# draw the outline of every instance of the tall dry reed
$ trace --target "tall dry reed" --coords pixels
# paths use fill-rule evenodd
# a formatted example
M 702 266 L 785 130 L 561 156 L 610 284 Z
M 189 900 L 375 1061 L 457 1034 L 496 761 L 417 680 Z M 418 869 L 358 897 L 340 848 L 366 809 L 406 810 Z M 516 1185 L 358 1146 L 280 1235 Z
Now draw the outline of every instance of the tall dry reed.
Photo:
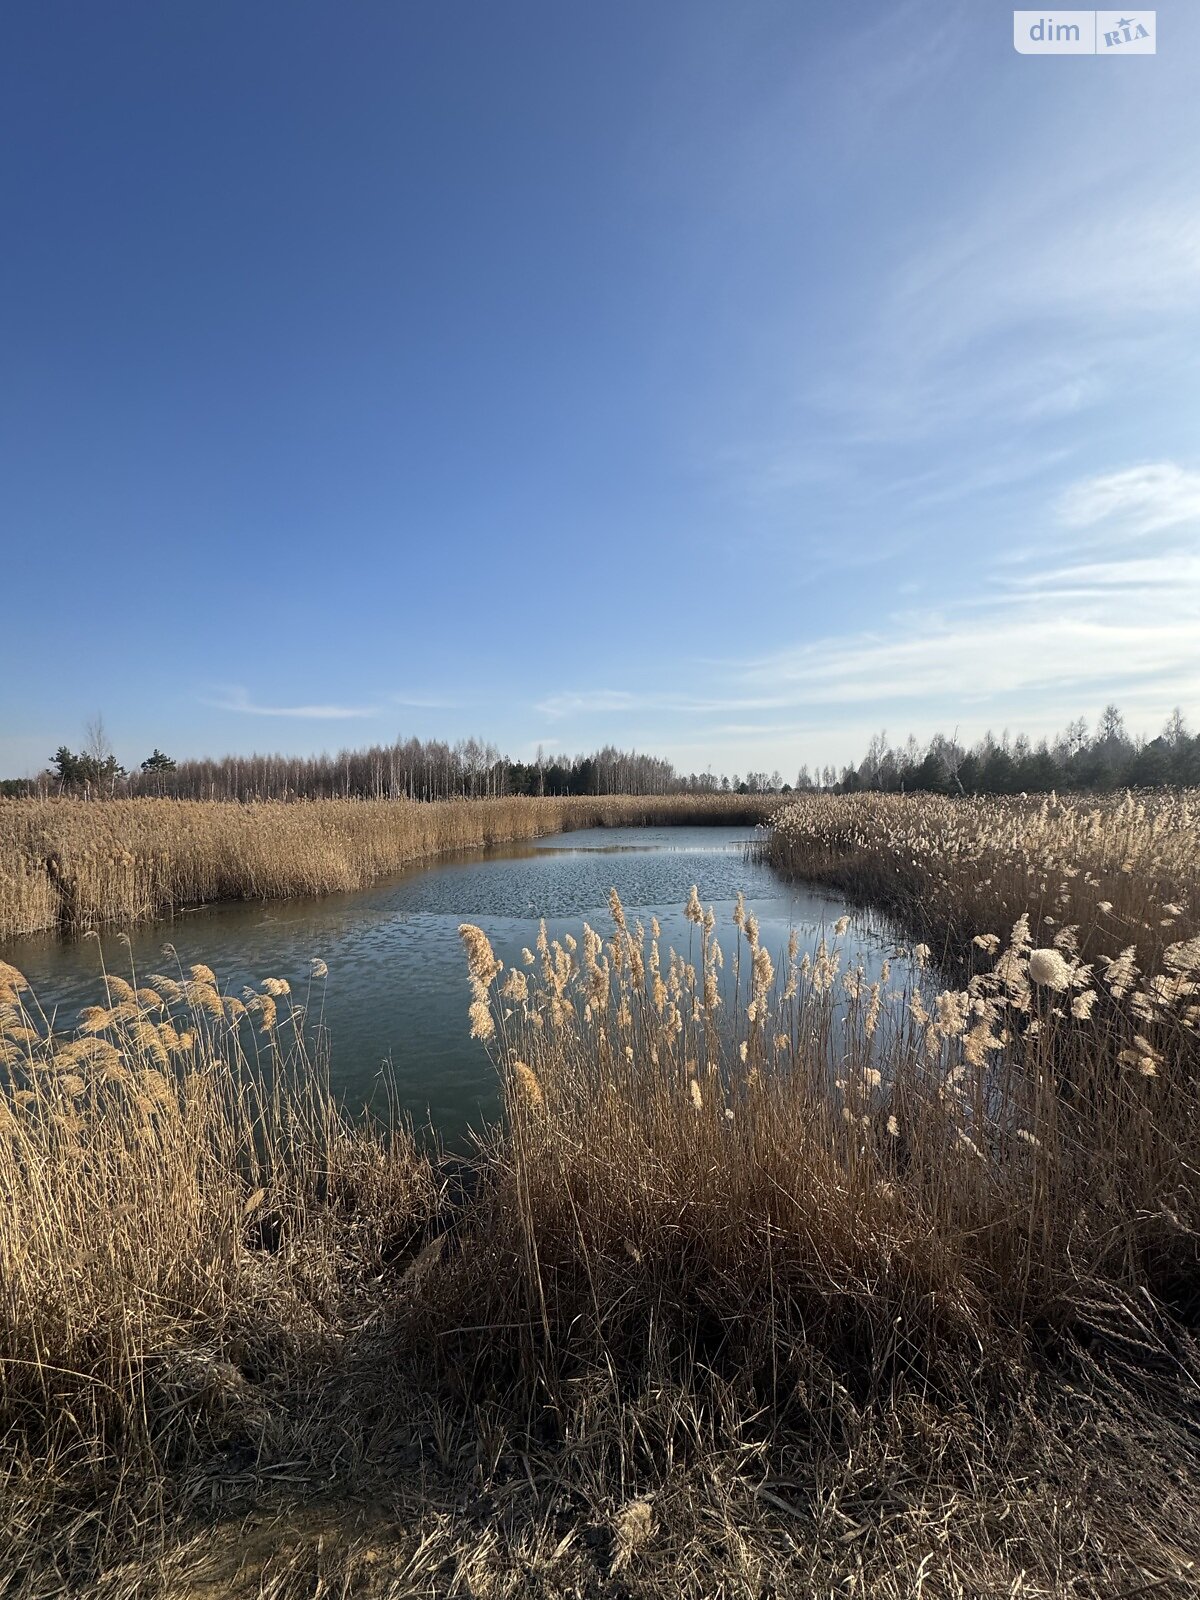
M 1165 947 L 1200 931 L 1200 790 L 1098 796 L 947 799 L 925 795 L 805 796 L 776 813 L 766 846 L 767 859 L 781 872 L 836 888 L 860 903 L 883 908 L 933 945 L 938 956 L 964 961 L 975 936 L 1008 928 L 1027 913 L 1036 944 L 1049 944 L 1063 927 L 1073 927 L 1083 958 L 1113 957 L 1131 946 L 1143 970 L 1157 970 Z
M 1081 1595 L 1193 1593 L 1200 1461 L 1200 1180 L 1197 1176 L 1200 970 L 1189 796 L 1162 807 L 913 806 L 903 801 L 804 803 L 778 827 L 790 863 L 900 912 L 927 934 L 875 982 L 846 959 L 840 922 L 814 951 L 767 949 L 748 906 L 724 930 L 693 892 L 687 947 L 673 950 L 612 898 L 607 928 L 537 942 L 511 971 L 498 963 L 484 930 L 464 926 L 472 1030 L 495 1055 L 507 1108 L 449 1207 L 444 1173 L 403 1135 L 347 1126 L 307 1063 L 299 1009 L 320 1003 L 273 980 L 233 998 L 202 968 L 107 980 L 102 1002 L 64 1035 L 48 1025 L 15 970 L 2 972 L 6 1090 L 0 1104 L 0 1418 L 15 1536 L 30 1561 L 65 1506 L 105 1527 L 186 1497 L 182 1485 L 279 1470 L 374 1497 L 411 1494 L 392 1593 L 632 1592 Z M 334 1566 L 320 1580 L 368 1586 L 367 1566 Z M 312 1570 L 301 1562 L 278 1594 L 313 1592 Z M 380 1464 L 400 1437 L 409 1467 Z
M 1074 927 L 1037 944 L 1024 915 L 1003 935 L 977 935 L 962 986 L 869 980 L 861 967 L 847 969 L 837 943 L 800 956 L 794 941 L 778 973 L 751 913 L 739 910 L 731 946 L 693 895 L 691 952 L 664 951 L 656 927 L 631 926 L 614 895 L 614 928 L 606 940 L 585 925 L 580 942 L 541 942 L 512 973 L 499 972 L 481 930 L 464 928 L 474 986 L 473 1030 L 491 1044 L 505 1078 L 512 1135 L 479 1248 L 509 1252 L 503 1270 L 487 1274 L 510 1309 L 495 1322 L 526 1328 L 534 1370 L 543 1371 L 552 1351 L 613 1350 L 622 1328 L 640 1359 L 652 1314 L 660 1335 L 708 1326 L 715 1351 L 737 1364 L 821 1357 L 847 1385 L 918 1372 L 951 1388 L 956 1361 L 977 1377 L 981 1355 L 996 1368 L 1047 1329 L 1086 1328 L 1099 1313 L 1137 1342 L 1139 1296 L 1188 1322 L 1200 1319 L 1200 1184 L 1193 1161 L 1200 1129 L 1200 938 L 1180 939 L 1163 949 L 1161 969 L 1143 973 L 1132 956 L 1085 962 Z M 723 961 L 738 973 L 731 1003 L 716 980 Z
M 754 825 L 775 803 L 762 797 L 682 795 L 665 797 L 527 798 L 419 803 L 404 801 L 324 801 L 250 804 L 156 799 L 98 802 L 75 800 L 0 800 L 0 939 L 59 927 L 74 930 L 115 922 L 128 926 L 188 906 L 232 899 L 273 899 L 355 890 L 414 861 L 442 853 L 597 826 L 721 823 Z
M 437 1209 L 433 1169 L 404 1128 L 356 1127 L 339 1111 L 304 1040 L 305 1009 L 322 998 L 321 963 L 301 993 L 274 977 L 239 996 L 221 992 L 210 968 L 181 969 L 168 955 L 162 973 L 103 976 L 99 999 L 67 1029 L 47 1019 L 17 968 L 0 961 L 0 1485 L 4 1511 L 0 1569 L 32 1564 L 50 1529 L 76 1527 L 81 1556 L 101 1533 L 118 1537 L 159 1514 L 191 1464 L 219 1459 L 234 1473 L 288 1455 L 312 1420 L 303 1403 L 334 1366 L 354 1295 Z
M 1149 970 L 1130 953 L 1085 961 L 1080 929 L 1055 925 L 1035 941 L 1029 916 L 973 937 L 958 981 L 946 986 L 923 943 L 876 982 L 844 959 L 841 922 L 814 952 L 767 950 L 752 912 L 740 904 L 727 933 L 692 891 L 690 948 L 671 951 L 612 897 L 612 929 L 537 944 L 511 972 L 499 966 L 482 929 L 464 925 L 473 1031 L 491 1047 L 505 1084 L 508 1136 L 493 1152 L 479 1197 L 418 1310 L 417 1335 L 441 1353 L 445 1378 L 475 1403 L 499 1389 L 576 1482 L 585 1472 L 615 1503 L 635 1492 L 664 1495 L 688 1467 L 719 1483 L 730 1509 L 721 1547 L 735 1549 L 745 1504 L 760 1493 L 827 1551 L 809 1562 L 803 1545 L 781 1560 L 798 1593 L 1112 1593 L 1143 1584 L 1189 1593 L 1200 1552 L 1190 1511 L 1200 1484 L 1200 1180 L 1197 1176 L 1200 938 L 1176 936 Z M 828 1548 L 871 1531 L 850 1572 Z M 832 1536 L 822 1506 L 839 1500 L 851 1526 Z

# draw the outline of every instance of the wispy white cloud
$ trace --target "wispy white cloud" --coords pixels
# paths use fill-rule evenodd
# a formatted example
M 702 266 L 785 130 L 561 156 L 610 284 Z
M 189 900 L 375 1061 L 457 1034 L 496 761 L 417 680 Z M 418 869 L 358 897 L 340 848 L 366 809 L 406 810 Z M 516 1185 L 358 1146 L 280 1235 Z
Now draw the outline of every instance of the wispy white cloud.
M 1141 465 L 1120 471 L 1092 476 L 1071 486 L 1059 499 L 1058 518 L 1069 528 L 1088 529 L 1103 523 L 1121 532 L 1148 533 L 1192 522 L 1200 523 L 1200 472 L 1188 470 L 1171 461 Z
M 972 218 L 955 217 L 953 227 L 912 256 L 898 277 L 890 312 L 917 321 L 925 350 L 955 348 L 998 327 L 1035 322 L 1045 327 L 1051 317 L 1081 324 L 1102 313 L 1097 330 L 1110 331 L 1144 322 L 1147 313 L 1177 312 L 1200 301 L 1200 224 L 1190 194 L 1172 191 L 1147 199 L 1143 188 L 1130 184 L 1116 194 L 1109 173 L 1089 186 L 1080 184 L 1077 171 L 1066 193 L 1057 182 L 1037 188 L 1005 182 L 999 194 L 992 192 Z
M 314 703 L 283 705 L 261 703 L 252 699 L 247 689 L 241 686 L 220 686 L 201 698 L 202 703 L 216 709 L 252 716 L 317 720 L 348 720 L 384 717 L 391 708 L 414 709 L 454 709 L 459 702 L 445 696 L 401 692 L 388 694 L 375 703 L 364 704 Z
M 1035 591 L 1043 602 L 1050 600 L 1063 601 L 1114 590 L 1161 595 L 1174 591 L 1188 597 L 1200 594 L 1200 555 L 1182 554 L 1176 551 L 1165 551 L 1155 555 L 1130 555 L 1104 561 L 1082 562 L 1016 575 L 1006 581 L 1014 593 Z
M 629 711 L 640 703 L 638 695 L 623 691 L 601 689 L 597 690 L 560 691 L 536 703 L 535 710 L 552 719 L 596 713 Z
M 1179 359 L 1182 332 L 1200 316 L 1200 224 L 1194 175 L 1180 162 L 1148 161 L 1134 141 L 1114 153 L 1101 174 L 1069 152 L 1069 140 L 1078 136 L 1064 106 L 1062 127 L 1045 118 L 1044 141 L 1053 147 L 1068 141 L 1068 159 L 1043 163 L 1017 159 L 1005 163 L 999 176 L 943 203 L 940 213 L 887 263 L 864 311 L 861 338 L 808 386 L 805 398 L 864 443 L 932 437 L 983 420 L 1020 429 L 1069 418 L 1133 387 L 1141 375 L 1159 373 Z M 1179 149 L 1186 148 L 1192 132 L 1180 128 Z
M 1067 448 L 1059 447 L 1051 450 L 1007 449 L 989 452 L 983 460 L 970 463 L 940 464 L 919 474 L 888 483 L 883 495 L 884 503 L 901 498 L 905 504 L 923 513 L 965 499 L 978 503 L 987 497 L 1013 489 L 1048 473 L 1067 459 L 1071 453 Z
M 1195 624 L 1200 587 L 1194 587 L 1164 609 L 1161 589 L 1144 590 L 1136 607 L 1115 585 L 1105 594 L 1096 589 L 1078 591 L 1072 598 L 1090 598 L 1090 603 L 1067 615 L 1062 591 L 1017 605 L 1000 603 L 990 614 L 967 608 L 910 620 L 889 636 L 858 635 L 769 656 L 742 669 L 744 681 L 785 685 L 792 705 L 874 705 L 904 701 L 939 708 L 943 717 L 958 707 L 989 699 L 1003 704 L 1003 715 L 1012 716 L 1032 693 L 1052 696 L 1066 711 L 1083 697 L 1098 693 L 1108 697 L 1138 683 L 1152 682 L 1169 692 L 1194 694 L 1200 686 L 1200 645 Z
M 387 705 L 412 709 L 454 709 L 461 705 L 459 701 L 449 696 L 401 693 L 387 695 Z
M 590 726 L 603 712 L 704 722 L 710 736 L 780 730 L 779 713 L 811 712 L 820 707 L 868 708 L 905 704 L 946 721 L 959 708 L 993 701 L 1004 719 L 1020 719 L 1023 706 L 1047 697 L 1061 707 L 1064 719 L 1084 700 L 1151 688 L 1159 699 L 1200 699 L 1200 562 L 1063 567 L 1038 579 L 1016 578 L 1013 589 L 931 613 L 893 616 L 887 633 L 862 632 L 827 638 L 746 661 L 727 661 L 714 667 L 726 685 L 726 694 L 682 699 L 649 691 L 589 702 L 583 693 L 554 696 L 558 716 Z
M 631 714 L 645 712 L 675 713 L 696 716 L 710 716 L 727 712 L 771 708 L 785 702 L 770 694 L 747 695 L 716 692 L 709 695 L 679 695 L 662 691 L 566 690 L 557 693 L 537 703 L 534 709 L 553 720 L 567 717 L 588 718 L 610 713 Z
M 1061 535 L 1022 552 L 1018 568 L 1001 551 L 970 594 L 931 610 L 893 613 L 885 634 L 874 630 L 777 652 L 734 670 L 743 686 L 789 689 L 805 703 L 869 704 L 905 700 L 941 709 L 985 699 L 1005 701 L 1006 716 L 1038 699 L 1063 706 L 1086 695 L 1151 690 L 1156 696 L 1192 696 L 1200 692 L 1200 555 L 1190 547 L 1148 549 L 1143 537 L 1130 544 L 1129 536 L 1200 526 L 1200 475 L 1170 461 L 1094 475 L 1070 486 L 1053 504 L 1052 519 L 1071 531 L 1124 536 L 1104 545 L 1104 560 L 1063 549 Z
M 202 703 L 218 710 L 259 717 L 290 718 L 305 720 L 343 720 L 368 718 L 379 716 L 379 708 L 373 705 L 353 706 L 325 703 L 315 703 L 283 706 L 262 704 L 252 701 L 244 688 L 233 686 L 218 691 L 212 696 L 201 696 Z
M 861 728 L 888 714 L 945 727 L 975 715 L 1028 726 L 1060 725 L 1087 705 L 1116 697 L 1131 711 L 1156 716 L 1163 706 L 1200 704 L 1200 549 L 1148 548 L 1144 539 L 1088 555 L 1058 534 L 1016 566 L 995 559 L 970 594 L 923 609 L 896 609 L 881 626 L 814 639 L 749 658 L 692 662 L 687 670 L 702 687 L 688 696 L 652 690 L 565 691 L 542 702 L 541 711 L 556 718 L 603 725 L 606 713 L 634 716 L 680 748 L 696 748 L 701 735 L 726 746 L 756 739 L 769 748 L 826 725 L 832 712 Z M 1126 533 L 1200 525 L 1200 475 L 1166 462 L 1095 476 L 1071 486 L 1046 512 L 1048 529 L 1064 523 L 1074 530 L 1112 523 Z

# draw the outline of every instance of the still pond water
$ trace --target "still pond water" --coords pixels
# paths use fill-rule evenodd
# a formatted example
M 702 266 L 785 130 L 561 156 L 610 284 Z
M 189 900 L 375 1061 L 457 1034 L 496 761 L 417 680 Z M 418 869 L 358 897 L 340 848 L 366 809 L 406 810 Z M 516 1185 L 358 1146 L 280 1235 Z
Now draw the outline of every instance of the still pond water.
M 496 1075 L 482 1046 L 469 1038 L 467 972 L 457 931 L 463 920 L 481 925 L 508 967 L 535 941 L 541 916 L 551 938 L 580 933 L 584 919 L 606 937 L 611 932 L 608 893 L 615 886 L 632 921 L 659 917 L 663 945 L 687 954 L 693 929 L 682 914 L 692 883 L 716 912 L 719 938 L 728 955 L 734 944 L 732 913 L 739 889 L 759 919 L 762 941 L 774 958 L 782 954 L 793 926 L 803 950 L 813 950 L 846 908 L 835 896 L 780 880 L 769 867 L 748 857 L 753 831 L 742 827 L 589 829 L 419 864 L 362 892 L 313 900 L 219 905 L 132 930 L 129 950 L 109 931 L 104 934 L 104 956 L 111 970 L 128 975 L 131 955 L 141 982 L 149 972 L 175 969 L 160 952 L 168 939 L 184 965 L 204 961 L 229 993 L 269 976 L 285 977 L 303 1000 L 312 957 L 328 963 L 323 1012 L 331 1038 L 333 1083 L 348 1105 L 358 1108 L 375 1097 L 386 1065 L 403 1108 L 451 1136 L 494 1115 L 497 1105 Z M 70 1027 L 79 1008 L 100 999 L 97 942 L 46 937 L 11 941 L 3 953 L 24 971 L 45 1010 L 57 1008 L 59 1025 Z M 879 925 L 857 917 L 842 940 L 843 968 L 860 960 L 874 978 L 892 943 Z M 313 986 L 311 1012 L 319 1009 L 321 983 Z

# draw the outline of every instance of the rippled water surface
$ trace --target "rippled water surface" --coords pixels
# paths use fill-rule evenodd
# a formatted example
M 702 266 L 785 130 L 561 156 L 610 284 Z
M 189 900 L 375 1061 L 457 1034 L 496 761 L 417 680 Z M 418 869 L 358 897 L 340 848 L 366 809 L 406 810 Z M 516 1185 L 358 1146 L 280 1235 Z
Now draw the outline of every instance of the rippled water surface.
M 681 913 L 693 882 L 717 914 L 719 936 L 728 951 L 733 943 L 732 911 L 739 888 L 759 918 L 763 942 L 774 956 L 783 950 L 793 925 L 809 950 L 845 909 L 840 901 L 819 891 L 781 882 L 768 866 L 746 859 L 752 830 L 721 827 L 587 830 L 464 855 L 416 867 L 360 893 L 314 900 L 216 906 L 133 931 L 129 951 L 108 931 L 103 946 L 111 969 L 127 974 L 131 954 L 140 975 L 164 968 L 161 946 L 170 939 L 184 964 L 203 960 L 231 992 L 267 976 L 287 977 L 303 998 L 312 956 L 328 962 L 328 980 L 313 987 L 312 1011 L 319 1009 L 321 987 L 331 1037 L 333 1082 L 349 1103 L 360 1106 L 377 1092 L 381 1069 L 388 1061 L 403 1106 L 451 1134 L 490 1115 L 496 1107 L 495 1075 L 483 1047 L 469 1038 L 466 1011 L 469 993 L 457 929 L 463 920 L 481 924 L 507 964 L 535 941 L 540 916 L 552 937 L 578 933 L 585 918 L 603 935 L 609 934 L 608 892 L 615 886 L 632 920 L 659 917 L 664 943 L 686 953 L 692 929 Z M 97 997 L 97 943 L 44 937 L 10 942 L 3 954 L 22 968 L 47 1010 L 56 1005 L 64 1025 Z M 884 940 L 857 921 L 843 941 L 848 963 L 859 958 L 874 976 L 886 951 Z

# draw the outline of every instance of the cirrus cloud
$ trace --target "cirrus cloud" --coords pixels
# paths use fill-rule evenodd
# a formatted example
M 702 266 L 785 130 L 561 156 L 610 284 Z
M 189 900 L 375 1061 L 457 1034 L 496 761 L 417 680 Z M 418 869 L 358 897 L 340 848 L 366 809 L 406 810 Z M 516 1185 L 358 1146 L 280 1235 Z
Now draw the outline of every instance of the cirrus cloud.
M 1200 520 L 1200 474 L 1169 461 L 1145 464 L 1111 473 L 1095 475 L 1070 486 L 1058 501 L 1059 520 L 1070 529 L 1088 529 L 1101 524 L 1112 524 L 1134 533 L 1148 533 Z
M 252 701 L 246 688 L 231 686 L 217 692 L 215 697 L 202 697 L 202 703 L 216 709 L 250 716 L 288 718 L 307 720 L 339 720 L 368 718 L 380 714 L 377 706 L 351 706 L 332 703 L 309 703 L 294 705 L 270 705 Z

